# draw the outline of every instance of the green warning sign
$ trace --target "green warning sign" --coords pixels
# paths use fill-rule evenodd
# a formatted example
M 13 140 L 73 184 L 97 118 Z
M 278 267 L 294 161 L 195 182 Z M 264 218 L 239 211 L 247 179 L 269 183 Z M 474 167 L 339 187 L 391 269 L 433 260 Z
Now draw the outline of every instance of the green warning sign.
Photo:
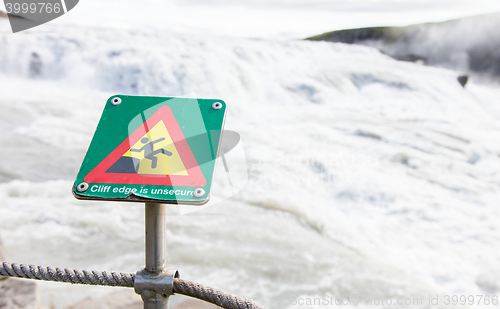
M 226 106 L 222 100 L 162 97 L 128 96 L 118 95 L 110 98 L 107 102 L 97 128 L 74 185 L 73 192 L 76 198 L 141 202 L 150 201 L 165 203 L 198 205 L 206 203 L 209 199 L 212 180 L 221 142 Z

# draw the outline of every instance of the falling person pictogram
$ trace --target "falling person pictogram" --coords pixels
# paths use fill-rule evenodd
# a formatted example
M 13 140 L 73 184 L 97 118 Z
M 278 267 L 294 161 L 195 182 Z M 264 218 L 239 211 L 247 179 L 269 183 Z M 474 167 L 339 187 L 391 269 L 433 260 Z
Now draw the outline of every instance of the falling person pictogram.
M 154 144 L 155 144 L 164 140 L 166 139 L 163 137 L 154 141 L 150 142 L 148 137 L 145 137 L 141 139 L 141 143 L 146 144 L 139 149 L 130 149 L 131 152 L 140 152 L 144 151 L 144 158 L 151 160 L 151 168 L 154 169 L 157 167 L 157 163 L 158 159 L 155 155 L 162 153 L 168 156 L 172 156 L 172 153 L 162 148 L 155 150 L 154 149 Z
M 90 172 L 86 175 L 86 179 L 94 183 L 123 183 L 147 185 L 169 185 L 199 187 L 206 185 L 206 180 L 186 139 L 173 114 L 168 106 L 163 106 L 134 131 Z

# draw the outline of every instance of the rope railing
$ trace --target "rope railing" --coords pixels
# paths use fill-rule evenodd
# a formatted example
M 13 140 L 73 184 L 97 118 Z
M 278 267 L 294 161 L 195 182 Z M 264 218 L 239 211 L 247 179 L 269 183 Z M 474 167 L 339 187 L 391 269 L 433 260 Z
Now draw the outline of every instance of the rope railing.
M 82 271 L 76 270 L 45 267 L 3 262 L 0 266 L 0 275 L 5 276 L 30 279 L 78 284 L 129 287 L 134 287 L 134 282 L 135 274 L 118 273 L 102 271 Z
M 93 271 L 65 269 L 1 262 L 0 267 L 0 276 L 39 280 L 77 284 L 123 287 L 134 287 L 135 274 L 121 273 L 101 271 Z M 233 295 L 219 290 L 186 280 L 175 278 L 173 286 L 175 293 L 184 295 L 205 301 L 226 309 L 267 309 L 250 300 Z

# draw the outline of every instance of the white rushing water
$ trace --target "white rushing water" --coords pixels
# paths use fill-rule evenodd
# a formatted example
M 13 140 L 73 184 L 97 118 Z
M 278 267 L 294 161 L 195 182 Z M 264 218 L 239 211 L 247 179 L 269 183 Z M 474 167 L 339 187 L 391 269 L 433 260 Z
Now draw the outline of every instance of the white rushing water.
M 390 299 L 423 297 L 425 304 L 429 296 L 500 294 L 500 241 L 498 204 L 500 183 L 500 89 L 469 83 L 464 90 L 456 80 L 457 72 L 395 61 L 372 48 L 323 42 L 255 40 L 154 31 L 149 32 L 45 25 L 42 32 L 0 36 L 0 142 L 4 159 L 0 163 L 0 234 L 13 262 L 74 268 L 134 272 L 143 266 L 143 206 L 132 204 L 74 200 L 71 187 L 107 98 L 115 93 L 172 96 L 194 93 L 199 97 L 220 97 L 228 103 L 227 127 L 240 133 L 250 174 L 249 184 L 236 196 L 202 212 L 181 216 L 172 208 L 167 220 L 168 265 L 181 271 L 182 277 L 245 296 L 272 308 L 331 308 L 330 304 L 303 306 L 293 304 L 313 297 L 362 295 Z M 108 294 L 117 289 L 40 283 L 43 304 L 62 308 L 86 297 Z M 360 304 L 351 307 L 381 308 L 385 306 Z M 7 31 L 7 21 L 0 20 L 0 30 Z M 490 304 L 484 308 L 500 308 Z

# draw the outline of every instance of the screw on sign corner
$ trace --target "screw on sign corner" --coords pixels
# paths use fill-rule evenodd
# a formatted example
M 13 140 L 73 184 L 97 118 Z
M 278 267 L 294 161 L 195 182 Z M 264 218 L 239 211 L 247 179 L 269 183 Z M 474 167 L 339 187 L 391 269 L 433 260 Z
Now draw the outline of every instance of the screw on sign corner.
M 84 192 L 89 189 L 89 184 L 84 182 L 83 182 L 79 184 L 76 189 L 77 189 L 78 192 Z
M 212 107 L 213 109 L 218 110 L 222 108 L 222 103 L 220 102 L 217 102 L 213 103 Z
M 199 198 L 203 197 L 205 194 L 205 190 L 202 188 L 198 188 L 194 190 L 193 193 L 192 193 L 194 197 Z
M 118 105 L 122 102 L 121 98 L 117 97 L 113 97 L 115 98 L 111 99 L 111 104 L 114 105 Z

